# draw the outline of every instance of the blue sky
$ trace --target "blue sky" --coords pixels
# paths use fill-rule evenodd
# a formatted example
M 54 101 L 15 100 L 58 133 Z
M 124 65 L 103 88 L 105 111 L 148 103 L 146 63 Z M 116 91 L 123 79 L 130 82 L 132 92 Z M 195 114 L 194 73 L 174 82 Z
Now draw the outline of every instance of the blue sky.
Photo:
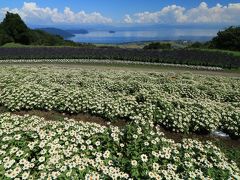
M 74 11 L 78 11 L 83 10 L 87 12 L 92 12 L 96 11 L 106 16 L 112 17 L 112 18 L 120 20 L 125 14 L 133 14 L 138 12 L 149 11 L 157 11 L 166 6 L 175 4 L 180 5 L 186 8 L 190 8 L 198 6 L 203 1 L 197 0 L 141 0 L 0 0 L 1 2 L 0 7 L 21 8 L 24 2 L 35 2 L 41 7 L 46 7 L 57 8 L 60 10 L 64 10 L 65 7 L 70 7 Z M 239 0 L 232 1 L 230 0 L 209 0 L 205 2 L 210 6 L 214 6 L 218 3 L 223 4 L 221 5 L 226 5 L 230 3 L 236 3 L 240 2 Z
M 40 0 L 0 0 L 0 18 L 3 18 L 6 11 L 10 11 L 18 13 L 29 23 L 64 24 L 121 24 L 199 24 L 229 24 L 236 25 L 240 24 L 240 21 L 238 17 L 240 13 L 240 1 L 232 0 L 209 0 L 207 1 L 191 0 L 117 0 Z

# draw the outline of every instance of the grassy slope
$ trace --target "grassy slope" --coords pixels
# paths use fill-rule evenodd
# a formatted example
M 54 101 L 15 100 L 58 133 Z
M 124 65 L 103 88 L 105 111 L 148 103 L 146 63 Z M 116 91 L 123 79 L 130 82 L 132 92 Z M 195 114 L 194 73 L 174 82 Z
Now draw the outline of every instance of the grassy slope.
M 0 46 L 0 48 L 24 48 L 22 47 L 27 48 L 31 48 L 46 47 L 58 47 L 56 48 L 68 47 L 68 46 L 48 46 L 34 45 L 25 45 L 17 43 L 8 43 L 6 44 L 2 45 L 4 46 Z M 74 46 L 69 46 L 69 47 L 73 48 L 79 48 Z
M 17 48 L 26 47 L 30 47 L 30 46 L 17 43 L 7 43 L 2 46 L 0 46 L 0 47 L 9 48 Z
M 227 50 L 213 49 L 200 49 L 203 51 L 207 51 L 218 52 L 222 52 L 231 54 L 235 56 L 238 56 L 239 58 L 240 54 L 240 51 L 233 51 Z
M 133 42 L 129 43 L 113 44 L 94 44 L 97 46 L 102 46 L 113 47 L 126 48 L 130 48 L 141 49 L 145 46 L 152 42 L 152 41 L 146 41 L 142 42 Z M 176 42 L 172 41 L 165 41 L 162 43 L 171 43 L 173 47 L 178 48 L 185 48 L 186 46 L 187 45 L 180 44 Z M 158 41 L 154 41 L 154 42 L 158 42 Z M 161 41 L 159 41 L 159 42 L 163 42 Z

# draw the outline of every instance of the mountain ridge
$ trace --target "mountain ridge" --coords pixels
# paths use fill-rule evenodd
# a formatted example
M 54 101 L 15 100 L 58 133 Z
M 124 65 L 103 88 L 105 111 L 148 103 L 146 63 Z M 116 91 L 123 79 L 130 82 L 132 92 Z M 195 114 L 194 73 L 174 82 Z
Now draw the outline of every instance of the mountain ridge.
M 74 37 L 74 34 L 71 33 L 65 30 L 63 30 L 59 28 L 49 27 L 45 27 L 47 28 L 38 28 L 35 30 L 41 30 L 53 35 L 58 35 L 66 39 L 67 38 Z

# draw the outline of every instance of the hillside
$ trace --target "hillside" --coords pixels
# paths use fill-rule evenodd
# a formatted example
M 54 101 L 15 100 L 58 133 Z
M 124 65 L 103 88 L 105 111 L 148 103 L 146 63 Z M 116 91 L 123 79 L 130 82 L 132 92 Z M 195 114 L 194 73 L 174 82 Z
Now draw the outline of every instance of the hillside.
M 57 35 L 53 35 L 44 31 L 40 30 L 33 30 L 27 27 L 27 26 L 18 14 L 15 14 L 7 12 L 6 16 L 0 24 L 0 46 L 1 46 L 7 43 L 16 43 L 26 45 L 34 45 L 55 46 L 79 46 L 80 44 L 72 41 L 68 41 L 64 40 L 61 36 Z
M 75 35 L 67 31 L 61 29 L 55 28 L 39 28 L 39 30 L 41 30 L 53 35 L 58 35 L 64 38 L 69 38 L 74 36 Z
M 73 30 L 65 30 L 68 32 L 74 34 L 88 34 L 89 33 L 88 30 L 84 29 L 77 29 Z

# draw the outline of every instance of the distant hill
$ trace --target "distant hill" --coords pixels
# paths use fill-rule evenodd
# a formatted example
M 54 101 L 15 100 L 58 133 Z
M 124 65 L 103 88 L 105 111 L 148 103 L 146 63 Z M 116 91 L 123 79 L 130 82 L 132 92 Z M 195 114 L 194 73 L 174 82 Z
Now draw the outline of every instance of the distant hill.
M 7 12 L 5 17 L 1 23 L 0 24 L 0 46 L 9 43 L 15 44 L 32 45 L 37 46 L 35 45 L 54 46 L 82 46 L 82 44 L 67 40 L 64 40 L 64 38 L 58 35 L 52 35 L 52 34 L 42 30 L 36 29 L 38 30 L 33 30 L 29 28 L 28 27 L 21 18 L 18 14 Z M 61 30 L 59 31 L 55 30 L 57 31 L 54 32 L 63 33 Z M 70 33 L 64 33 L 66 35 L 70 35 Z M 51 31 L 55 29 L 47 29 Z
M 68 32 L 74 34 L 88 34 L 89 33 L 88 30 L 84 29 L 78 29 L 74 30 L 65 30 Z
M 110 30 L 109 33 L 113 33 L 111 34 L 116 33 L 116 31 Z
M 55 28 L 39 28 L 39 30 L 41 30 L 53 35 L 58 35 L 64 38 L 69 38 L 74 36 L 75 35 L 67 31 L 61 29 Z

